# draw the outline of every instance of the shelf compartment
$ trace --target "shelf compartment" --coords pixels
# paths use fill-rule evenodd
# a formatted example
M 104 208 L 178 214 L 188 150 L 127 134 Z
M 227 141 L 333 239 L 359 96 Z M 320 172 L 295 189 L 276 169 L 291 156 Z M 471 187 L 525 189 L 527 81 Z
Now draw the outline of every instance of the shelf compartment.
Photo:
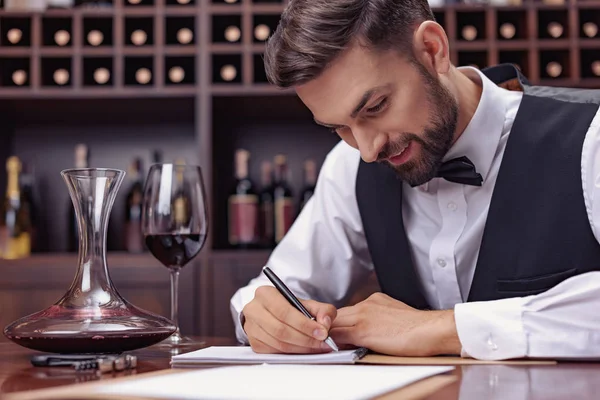
M 113 22 L 112 18 L 99 18 L 83 17 L 83 38 L 82 42 L 85 47 L 109 47 L 113 45 Z
M 600 7 L 597 9 L 591 9 L 579 10 L 579 37 L 587 40 L 599 38 L 600 36 Z
M 126 86 L 151 87 L 153 86 L 155 80 L 154 73 L 154 65 L 152 56 L 125 56 L 125 77 L 124 82 Z
M 32 44 L 31 19 L 30 17 L 0 17 L 0 47 L 30 47 Z
M 41 62 L 41 83 L 43 87 L 64 88 L 69 88 L 72 84 L 72 59 L 69 57 L 42 57 Z
M 238 84 L 242 82 L 242 58 L 240 54 L 214 54 L 212 57 L 212 82 L 220 84 Z
M 497 31 L 496 36 L 498 40 L 504 41 L 508 41 L 528 39 L 527 14 L 525 10 L 519 11 L 502 11 L 498 10 L 496 14 L 497 24 L 496 22 Z
M 242 22 L 241 15 L 213 15 L 212 20 L 212 30 L 211 43 L 232 44 L 241 43 L 242 37 Z
M 273 34 L 277 27 L 280 19 L 280 14 L 262 14 L 260 15 L 254 15 L 253 20 L 253 30 L 252 35 L 254 43 L 264 43 L 269 36 Z
M 481 69 L 485 68 L 488 64 L 488 53 L 485 51 L 458 51 L 458 64 L 461 66 L 472 66 Z
M 269 83 L 267 77 L 264 64 L 264 54 L 253 54 L 253 82 L 261 84 L 262 83 Z
M 520 69 L 525 76 L 529 76 L 530 72 L 529 63 L 528 51 L 524 50 L 515 50 L 511 51 L 499 51 L 499 63 L 510 63 L 515 65 L 519 69 Z
M 167 17 L 166 20 L 165 41 L 166 45 L 173 45 L 190 46 L 196 44 L 195 21 L 194 17 Z
M 154 21 L 152 17 L 127 17 L 125 20 L 125 38 L 124 42 L 126 46 L 134 46 L 138 47 L 147 46 L 152 46 L 154 42 Z
M 567 78 L 571 78 L 569 50 L 543 50 L 539 52 L 539 73 L 540 79 L 549 79 L 553 80 Z
M 71 46 L 72 44 L 72 18 L 42 18 L 42 46 L 60 47 Z
M 596 50 L 585 49 L 580 51 L 580 59 L 581 75 L 582 79 L 592 78 L 596 79 L 600 78 L 600 52 Z
M 185 57 L 176 57 L 170 56 L 165 58 L 165 69 L 164 67 L 165 75 L 164 79 L 165 85 L 169 86 L 182 85 L 194 85 L 195 81 L 195 57 L 191 56 Z
M 466 42 L 482 41 L 486 39 L 486 26 L 485 22 L 486 20 L 485 11 L 472 11 L 470 12 L 456 11 L 456 35 L 457 41 L 468 41 Z
M 113 59 L 110 57 L 85 57 L 83 60 L 83 87 L 109 87 L 113 85 L 114 79 L 114 70 Z
M 550 39 L 555 40 L 568 38 L 569 33 L 568 16 L 568 10 L 538 10 L 538 39 Z
M 0 57 L 0 87 L 3 88 L 7 87 L 23 89 L 30 86 L 30 59 L 26 57 L 14 58 L 10 58 Z

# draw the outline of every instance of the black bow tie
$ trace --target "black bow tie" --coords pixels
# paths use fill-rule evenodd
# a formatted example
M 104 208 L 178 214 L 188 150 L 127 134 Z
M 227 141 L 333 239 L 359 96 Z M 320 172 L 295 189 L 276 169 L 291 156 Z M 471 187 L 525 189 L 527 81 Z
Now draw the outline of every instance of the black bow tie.
M 455 158 L 442 163 L 437 173 L 437 177 L 443 178 L 449 181 L 468 185 L 481 186 L 483 179 L 481 174 L 477 173 L 474 164 L 465 156 Z

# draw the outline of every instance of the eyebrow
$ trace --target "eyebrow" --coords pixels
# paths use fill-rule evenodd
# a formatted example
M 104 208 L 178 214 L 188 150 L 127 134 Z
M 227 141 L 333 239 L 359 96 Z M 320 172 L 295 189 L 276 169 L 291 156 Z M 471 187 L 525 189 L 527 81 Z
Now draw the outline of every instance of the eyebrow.
M 374 94 L 382 89 L 386 88 L 386 86 L 380 86 L 371 89 L 365 92 L 361 98 L 357 105 L 354 109 L 350 114 L 351 118 L 355 118 L 358 114 L 365 106 Z M 329 128 L 338 128 L 342 125 L 334 125 L 325 123 L 315 119 L 314 120 L 316 124 Z

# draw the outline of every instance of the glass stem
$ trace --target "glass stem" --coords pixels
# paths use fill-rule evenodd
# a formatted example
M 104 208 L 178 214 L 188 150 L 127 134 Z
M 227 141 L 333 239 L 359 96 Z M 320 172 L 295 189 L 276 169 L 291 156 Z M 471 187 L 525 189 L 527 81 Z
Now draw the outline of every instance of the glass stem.
M 179 269 L 172 269 L 170 274 L 171 280 L 171 318 L 172 322 L 177 328 L 174 334 L 178 336 L 180 331 L 179 332 L 178 311 L 178 293 L 179 273 Z

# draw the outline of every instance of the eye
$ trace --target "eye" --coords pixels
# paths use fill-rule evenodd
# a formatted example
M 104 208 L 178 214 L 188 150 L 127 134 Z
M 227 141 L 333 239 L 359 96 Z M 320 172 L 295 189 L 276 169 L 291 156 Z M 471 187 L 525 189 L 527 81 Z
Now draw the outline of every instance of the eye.
M 383 108 L 387 103 L 387 98 L 383 98 L 381 101 L 374 106 L 366 109 L 367 112 L 370 113 L 376 113 L 382 110 Z

